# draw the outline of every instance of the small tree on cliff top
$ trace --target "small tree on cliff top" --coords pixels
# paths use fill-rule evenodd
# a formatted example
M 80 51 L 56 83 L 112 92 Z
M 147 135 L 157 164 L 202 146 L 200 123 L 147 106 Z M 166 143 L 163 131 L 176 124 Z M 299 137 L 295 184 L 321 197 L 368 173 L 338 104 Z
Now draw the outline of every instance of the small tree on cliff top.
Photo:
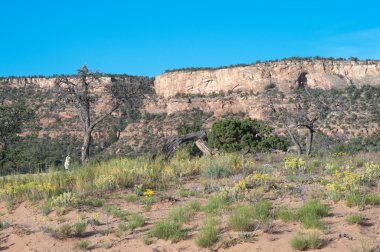
M 83 134 L 83 141 L 81 151 L 81 162 L 85 163 L 89 157 L 90 145 L 94 128 L 120 107 L 120 105 L 138 103 L 137 100 L 141 100 L 142 93 L 140 87 L 134 83 L 130 83 L 124 80 L 113 80 L 110 86 L 106 86 L 104 96 L 108 95 L 111 97 L 108 103 L 108 109 L 103 112 L 96 112 L 94 109 L 95 104 L 99 101 L 99 97 L 93 90 L 94 86 L 101 83 L 101 74 L 97 72 L 90 72 L 85 65 L 83 67 L 77 70 L 77 74 L 73 77 L 61 76 L 57 78 L 55 82 L 58 93 L 58 99 L 65 103 L 73 106 L 77 110 L 81 125 Z

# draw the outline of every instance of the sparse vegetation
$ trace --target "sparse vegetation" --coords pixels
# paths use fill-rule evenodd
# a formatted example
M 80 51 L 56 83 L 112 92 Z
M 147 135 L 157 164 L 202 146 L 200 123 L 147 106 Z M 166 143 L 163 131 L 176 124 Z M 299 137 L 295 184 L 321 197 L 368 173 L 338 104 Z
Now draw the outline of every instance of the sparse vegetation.
M 77 242 L 76 241 L 74 248 L 80 249 L 83 250 L 87 250 L 89 248 L 90 242 L 86 240 L 81 240 Z
M 198 246 L 204 248 L 209 248 L 211 249 L 219 239 L 218 231 L 218 227 L 217 226 L 219 222 L 217 220 L 213 219 L 206 219 L 203 223 L 201 229 L 198 234 L 195 241 Z
M 356 224 L 360 224 L 362 222 L 363 218 L 360 214 L 353 214 L 346 217 L 346 222 L 351 225 Z
M 145 221 L 143 217 L 144 216 L 142 216 L 138 214 L 132 214 L 132 215 L 128 217 L 128 228 L 132 230 L 132 231 L 138 227 L 140 227 L 144 225 Z

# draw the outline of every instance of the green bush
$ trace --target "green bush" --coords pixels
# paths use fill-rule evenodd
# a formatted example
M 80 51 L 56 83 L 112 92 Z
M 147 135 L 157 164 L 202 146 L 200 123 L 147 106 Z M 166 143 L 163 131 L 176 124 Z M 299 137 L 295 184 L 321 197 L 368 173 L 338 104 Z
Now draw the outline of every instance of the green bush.
M 267 151 L 273 149 L 277 149 L 286 150 L 289 144 L 283 139 L 273 135 L 273 129 L 262 122 L 257 120 L 247 119 L 242 121 L 234 119 L 224 119 L 218 121 L 213 124 L 211 130 L 208 135 L 208 140 L 210 147 L 217 148 L 222 151 L 229 152 L 237 151 L 243 149 L 251 151 Z

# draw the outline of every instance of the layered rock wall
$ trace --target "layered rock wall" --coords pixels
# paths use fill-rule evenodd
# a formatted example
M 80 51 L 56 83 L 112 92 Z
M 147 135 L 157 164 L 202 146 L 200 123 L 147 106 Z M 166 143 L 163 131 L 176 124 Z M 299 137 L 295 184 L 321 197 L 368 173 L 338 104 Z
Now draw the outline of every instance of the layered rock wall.
M 208 95 L 215 93 L 233 91 L 260 92 L 271 85 L 275 85 L 281 92 L 286 92 L 299 86 L 306 85 L 312 88 L 330 89 L 333 88 L 344 88 L 350 85 L 358 85 L 356 86 L 369 85 L 380 86 L 380 61 L 331 61 L 324 60 L 308 61 L 293 61 L 270 62 L 240 67 L 233 67 L 211 70 L 186 70 L 169 72 L 158 75 L 155 79 L 155 88 L 156 94 L 160 97 L 166 98 L 174 96 L 178 94 L 197 95 Z

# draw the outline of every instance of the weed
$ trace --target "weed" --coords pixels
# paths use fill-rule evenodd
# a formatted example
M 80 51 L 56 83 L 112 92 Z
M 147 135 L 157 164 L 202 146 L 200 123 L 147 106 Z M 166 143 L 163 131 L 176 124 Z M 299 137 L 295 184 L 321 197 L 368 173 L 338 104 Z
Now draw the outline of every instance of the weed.
M 157 238 L 166 240 L 170 239 L 174 242 L 176 242 L 183 239 L 188 235 L 185 231 L 181 230 L 181 225 L 170 219 L 166 218 L 163 219 L 158 221 L 154 223 L 152 228 L 150 231 L 150 235 Z
M 73 224 L 73 227 L 75 235 L 80 236 L 81 236 L 86 229 L 87 225 L 87 224 L 84 220 L 81 220 L 77 221 L 77 222 Z
M 200 201 L 194 200 L 192 201 L 191 201 L 187 204 L 189 208 L 197 212 L 201 210 L 201 204 L 198 202 Z
M 44 225 L 45 226 L 41 226 L 40 225 L 39 230 L 44 233 L 51 234 L 55 233 L 55 232 L 51 227 Z
M 196 189 L 192 188 L 193 189 L 187 189 L 181 186 L 179 189 L 178 193 L 180 197 L 184 197 L 197 196 L 199 193 Z
M 356 224 L 360 224 L 362 222 L 363 218 L 360 214 L 353 214 L 346 217 L 346 222 L 350 225 Z
M 140 227 L 144 225 L 145 224 L 145 220 L 144 220 L 143 216 L 142 216 L 138 214 L 132 214 L 128 219 L 128 228 L 132 230 L 132 231 L 138 227 Z
M 51 202 L 52 201 L 47 201 L 40 207 L 40 211 L 42 215 L 46 216 L 52 211 Z
M 0 230 L 6 229 L 7 228 L 11 226 L 8 222 L 4 221 L 0 221 Z
M 300 209 L 299 207 L 298 214 L 300 219 L 305 228 L 317 228 L 321 229 L 324 227 L 322 223 L 320 221 L 321 218 L 327 216 L 328 214 L 328 208 L 320 203 L 318 200 L 310 200 L 303 204 Z
M 141 203 L 144 205 L 144 209 L 147 211 L 149 211 L 153 205 L 157 202 L 156 198 L 151 196 L 147 196 L 149 197 L 144 197 L 141 199 Z
M 227 202 L 222 197 L 218 196 L 214 196 L 210 197 L 207 203 L 203 206 L 203 210 L 206 212 L 211 213 L 215 213 L 219 212 L 219 210 L 227 207 Z
M 219 222 L 214 219 L 206 219 L 203 223 L 201 229 L 197 235 L 195 241 L 198 246 L 204 248 L 209 248 L 211 249 L 216 243 L 219 239 L 217 226 Z
M 231 175 L 231 171 L 223 166 L 217 165 L 212 165 L 210 166 L 201 174 L 205 177 L 216 179 L 230 176 Z
M 249 206 L 246 206 L 242 205 L 244 206 L 239 206 L 235 208 L 230 217 L 229 220 L 228 224 L 231 229 L 237 231 L 252 231 L 253 229 L 253 225 L 252 221 L 254 214 L 253 208 Z
M 92 207 L 102 207 L 104 204 L 104 200 L 97 198 L 87 198 L 83 199 L 80 199 L 78 203 L 82 205 L 86 205 Z
M 292 248 L 296 250 L 302 251 L 307 249 L 307 243 L 306 239 L 302 236 L 301 235 L 297 235 L 291 239 L 290 243 Z
M 118 225 L 118 230 L 122 231 L 120 232 L 125 232 L 127 230 L 127 226 L 124 222 L 120 222 Z
M 307 239 L 307 243 L 309 248 L 314 249 L 319 249 L 322 245 L 322 239 L 321 241 L 319 233 L 315 232 L 311 232 L 313 233 L 308 234 Z
M 364 206 L 367 205 L 375 205 L 378 203 L 378 199 L 377 195 L 372 193 L 368 194 L 364 193 L 359 193 L 361 192 L 354 190 L 356 191 L 351 191 L 347 194 L 345 195 L 345 199 L 346 205 L 350 207 L 355 206 L 356 206 L 360 209 L 364 209 Z
M 72 228 L 71 225 L 67 224 L 63 224 L 65 225 L 60 226 L 58 230 L 57 231 L 58 235 L 64 238 L 69 237 L 70 237 L 72 232 Z
M 125 201 L 128 203 L 135 202 L 137 200 L 137 196 L 134 194 L 127 194 L 125 198 Z
M 183 224 L 189 222 L 195 214 L 196 212 L 196 210 L 189 205 L 184 205 L 186 206 L 178 206 L 172 209 L 169 213 L 168 218 L 169 218 L 181 224 Z
M 272 217 L 271 213 L 272 205 L 268 200 L 261 200 L 255 204 L 253 210 L 255 220 L 256 219 L 260 221 L 261 222 L 266 222 Z
M 90 244 L 90 242 L 86 240 L 81 240 L 77 242 L 76 242 L 74 246 L 74 248 L 83 250 L 87 250 Z
M 128 212 L 124 210 L 118 208 L 118 207 L 111 205 L 105 205 L 103 208 L 106 212 L 112 214 L 113 216 L 122 220 L 126 220 L 128 215 Z
M 73 193 L 69 192 L 66 192 L 62 194 L 53 199 L 52 204 L 53 206 L 58 207 L 63 207 L 65 208 L 70 207 L 77 204 L 78 202 L 78 200 Z
M 289 222 L 296 221 L 298 218 L 296 211 L 285 207 L 281 207 L 276 209 L 275 214 L 276 218 L 277 218 L 285 222 Z

